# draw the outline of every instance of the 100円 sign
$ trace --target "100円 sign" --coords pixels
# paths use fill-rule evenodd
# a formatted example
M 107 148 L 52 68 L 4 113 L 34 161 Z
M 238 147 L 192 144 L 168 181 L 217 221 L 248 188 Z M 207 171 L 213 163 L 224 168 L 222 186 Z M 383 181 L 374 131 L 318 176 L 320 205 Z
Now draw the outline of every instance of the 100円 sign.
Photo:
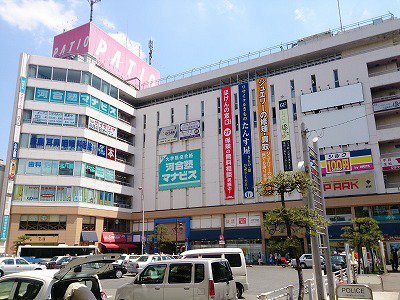
M 201 160 L 200 149 L 192 150 L 164 155 L 159 156 L 159 190 L 166 190 L 171 189 L 201 186 Z

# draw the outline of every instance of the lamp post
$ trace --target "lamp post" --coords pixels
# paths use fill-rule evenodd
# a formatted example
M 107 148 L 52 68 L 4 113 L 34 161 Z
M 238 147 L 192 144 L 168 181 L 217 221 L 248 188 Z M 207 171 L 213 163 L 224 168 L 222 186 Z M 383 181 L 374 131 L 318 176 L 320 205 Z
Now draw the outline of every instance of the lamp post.
M 178 221 L 178 218 L 176 218 L 175 231 L 175 250 L 177 255 L 179 251 L 178 250 L 178 230 L 181 231 L 183 230 L 183 223 Z
M 143 256 L 144 252 L 144 248 L 145 238 L 144 229 L 145 217 L 144 204 L 144 200 L 143 187 L 138 187 L 139 190 L 141 194 L 142 213 L 142 226 L 141 243 L 141 253 Z

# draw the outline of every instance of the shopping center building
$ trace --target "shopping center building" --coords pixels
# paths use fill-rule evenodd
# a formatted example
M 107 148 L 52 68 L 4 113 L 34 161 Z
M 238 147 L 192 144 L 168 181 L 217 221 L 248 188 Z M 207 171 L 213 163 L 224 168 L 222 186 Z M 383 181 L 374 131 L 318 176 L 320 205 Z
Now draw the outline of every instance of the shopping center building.
M 303 160 L 301 124 L 305 124 L 310 139 L 318 135 L 328 216 L 332 223 L 329 229 L 332 246 L 342 248 L 341 228 L 356 217 L 371 216 L 377 220 L 389 247 L 400 242 L 400 29 L 400 21 L 391 14 L 346 27 L 342 30 L 332 30 L 236 58 L 161 79 L 157 70 L 135 56 L 90 23 L 55 37 L 52 58 L 21 54 L 9 144 L 6 173 L 2 196 L 4 211 L 1 237 L 7 240 L 7 252 L 16 238 L 24 234 L 30 237 L 30 244 L 99 245 L 100 250 L 119 248 L 123 251 L 140 252 L 143 206 L 145 213 L 145 236 L 153 234 L 158 224 L 165 224 L 169 236 L 183 248 L 230 246 L 243 248 L 249 262 L 265 254 L 270 236 L 262 227 L 263 214 L 280 205 L 276 196 L 260 197 L 255 184 L 279 171 L 296 171 L 298 162 Z M 288 206 L 302 206 L 303 202 L 300 193 L 287 195 Z M 153 245 L 148 237 L 145 247 L 151 252 Z M 308 242 L 304 237 L 304 247 L 307 252 Z

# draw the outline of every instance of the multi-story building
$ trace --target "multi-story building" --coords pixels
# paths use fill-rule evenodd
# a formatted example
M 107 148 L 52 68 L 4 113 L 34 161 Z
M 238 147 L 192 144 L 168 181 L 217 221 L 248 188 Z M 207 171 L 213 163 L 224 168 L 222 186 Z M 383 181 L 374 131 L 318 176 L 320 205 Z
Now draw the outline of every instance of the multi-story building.
M 371 216 L 378 221 L 389 246 L 400 242 L 400 119 L 399 115 L 400 75 L 400 20 L 389 15 L 347 27 L 342 31 L 329 31 L 258 52 L 167 78 L 169 82 L 154 79 L 131 81 L 123 80 L 110 67 L 117 60 L 111 57 L 109 66 L 100 63 L 87 55 L 81 61 L 21 55 L 20 77 L 27 77 L 23 108 L 18 105 L 19 86 L 16 96 L 8 165 L 11 159 L 12 141 L 19 143 L 17 175 L 7 197 L 12 197 L 9 243 L 22 234 L 30 234 L 33 243 L 86 243 L 82 231 L 96 231 L 99 241 L 103 231 L 125 233 L 125 238 L 114 234 L 113 245 L 103 233 L 102 247 L 129 247 L 136 245 L 142 229 L 142 206 L 145 212 L 145 232 L 152 233 L 158 224 L 165 224 L 173 241 L 191 248 L 224 245 L 244 248 L 250 262 L 265 253 L 270 236 L 262 227 L 263 213 L 280 205 L 276 196 L 262 197 L 257 194 L 256 182 L 279 171 L 295 171 L 299 161 L 303 160 L 301 124 L 305 124 L 310 138 L 318 135 L 328 216 L 332 223 L 329 230 L 333 247 L 342 247 L 341 227 L 358 216 Z M 21 130 L 17 137 L 13 136 L 18 108 L 23 109 Z M 286 198 L 290 205 L 303 205 L 301 194 L 293 193 Z M 99 149 L 104 148 L 114 153 L 116 160 L 99 155 Z M 91 104 L 79 105 L 79 101 L 86 103 L 85 96 L 90 94 Z M 99 107 L 92 103 L 94 98 L 99 100 Z M 111 106 L 118 113 L 110 116 Z M 303 246 L 308 247 L 307 237 Z

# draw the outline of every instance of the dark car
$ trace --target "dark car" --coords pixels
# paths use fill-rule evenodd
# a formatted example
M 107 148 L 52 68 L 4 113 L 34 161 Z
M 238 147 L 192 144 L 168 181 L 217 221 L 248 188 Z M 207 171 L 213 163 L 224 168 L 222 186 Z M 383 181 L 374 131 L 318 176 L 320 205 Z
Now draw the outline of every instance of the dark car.
M 342 269 L 346 268 L 346 264 L 345 257 L 344 257 L 340 255 L 332 255 L 331 257 L 332 271 L 338 271 L 341 269 Z M 323 267 L 324 271 L 326 269 L 326 265 L 324 263 Z
M 102 279 L 109 278 L 120 278 L 125 274 L 127 273 L 127 268 L 122 264 L 120 264 L 115 262 L 111 264 L 112 268 L 111 267 L 104 272 L 100 274 L 98 274 L 98 277 Z

